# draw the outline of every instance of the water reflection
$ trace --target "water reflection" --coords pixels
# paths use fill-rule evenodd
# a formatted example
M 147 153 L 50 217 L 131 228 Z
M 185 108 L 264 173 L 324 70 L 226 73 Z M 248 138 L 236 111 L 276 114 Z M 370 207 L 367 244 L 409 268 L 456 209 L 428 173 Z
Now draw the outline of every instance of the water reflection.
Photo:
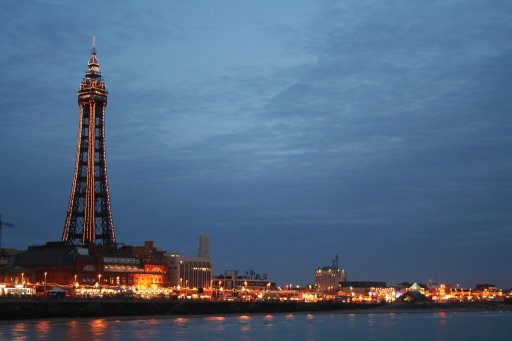
M 225 321 L 225 317 L 223 316 L 211 316 L 206 318 L 207 321 L 216 322 L 223 322 Z
M 348 315 L 348 324 L 350 328 L 356 328 L 356 315 L 352 313 L 351 313 L 349 314 Z
M 69 340 L 73 340 L 77 339 L 77 336 L 75 335 L 79 335 L 78 328 L 78 322 L 75 320 L 70 320 L 66 325 L 67 336 L 66 339 Z
M 13 341 L 23 341 L 27 340 L 26 332 L 27 330 L 27 324 L 25 323 L 16 323 L 13 329 L 14 336 L 12 340 Z
M 314 314 L 310 313 L 309 313 L 305 316 L 307 320 L 306 326 L 307 324 L 307 330 L 306 339 L 311 341 L 315 341 L 317 339 L 316 330 L 314 320 Z M 333 316 L 329 316 L 330 319 Z
M 493 314 L 473 313 L 441 313 L 360 314 L 339 313 L 335 314 L 321 313 L 270 314 L 262 315 L 192 316 L 107 319 L 52 320 L 21 322 L 0 321 L 0 340 L 18 341 L 41 340 L 80 340 L 117 341 L 162 340 L 185 341 L 238 339 L 239 340 L 277 340 L 281 341 L 294 340 L 318 340 L 333 339 L 370 341 L 374 340 L 419 339 L 424 340 L 489 339 L 489 335 L 496 339 L 509 339 L 509 331 L 505 326 L 512 324 L 512 313 Z
M 448 339 L 447 334 L 448 321 L 447 320 L 447 314 L 444 312 L 439 312 L 437 315 L 438 320 L 439 324 L 439 328 L 438 335 L 437 339 L 441 341 L 443 340 L 447 340 Z
M 108 322 L 104 319 L 96 319 L 90 322 L 90 323 L 93 340 L 104 340 L 104 334 L 108 326 Z
M 242 315 L 238 317 L 240 318 L 239 319 L 242 324 L 240 328 L 240 331 L 245 333 L 250 331 L 251 330 L 251 326 L 250 322 L 251 316 L 247 315 Z
M 227 319 L 223 316 L 210 316 L 206 318 L 207 321 L 214 324 L 212 330 L 216 333 L 220 333 L 224 331 L 225 330 L 225 326 L 224 323 L 226 320 Z
M 367 325 L 367 331 L 370 336 L 376 335 L 375 334 L 375 315 L 373 314 L 368 314 Z
M 446 329 L 447 325 L 447 318 L 446 320 L 447 314 L 444 312 L 440 312 L 438 313 L 437 314 L 438 319 L 439 323 L 439 326 L 441 330 L 442 330 Z
M 384 318 L 381 318 L 378 327 L 380 329 L 388 330 L 389 329 L 395 324 L 395 314 L 386 314 L 388 315 Z
M 46 321 L 42 320 L 44 321 L 39 321 L 36 326 L 39 336 L 40 339 L 45 339 L 49 336 L 47 335 L 51 330 L 51 325 L 49 321 Z
M 268 314 L 264 316 L 264 324 L 265 328 L 270 329 L 272 328 L 273 324 L 274 315 Z
M 179 317 L 175 319 L 174 322 L 180 325 L 184 325 L 184 324 L 188 323 L 188 318 L 184 317 Z

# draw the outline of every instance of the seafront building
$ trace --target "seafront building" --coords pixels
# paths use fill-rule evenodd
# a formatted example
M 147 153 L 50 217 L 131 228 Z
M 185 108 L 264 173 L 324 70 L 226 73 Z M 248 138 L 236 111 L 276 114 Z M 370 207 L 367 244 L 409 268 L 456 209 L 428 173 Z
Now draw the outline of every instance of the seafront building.
M 339 259 L 337 254 L 332 262 L 332 265 L 323 267 L 317 269 L 315 273 L 315 286 L 318 291 L 325 293 L 332 293 L 338 291 L 341 287 L 341 283 L 346 280 L 346 275 L 345 270 L 339 268 Z
M 350 297 L 354 300 L 363 300 L 363 298 L 369 301 L 389 301 L 392 299 L 396 298 L 396 294 L 394 288 L 388 287 L 385 282 L 371 281 L 345 281 L 340 283 L 341 290 L 346 296 Z
M 241 274 L 236 270 L 225 270 L 223 274 L 218 275 L 214 277 L 213 286 L 216 290 L 222 288 L 228 290 L 251 290 L 255 291 L 276 290 L 277 286 L 275 282 L 270 281 L 267 274 L 258 274 L 253 271 L 247 271 Z
M 213 271 L 209 243 L 209 238 L 205 235 L 201 235 L 199 238 L 199 248 L 198 257 L 189 257 L 183 256 L 178 253 L 169 253 L 167 256 L 167 261 L 169 266 L 168 285 L 171 286 L 183 288 L 189 288 L 208 289 L 212 287 L 212 277 Z
M 166 266 L 152 242 L 146 242 L 142 247 L 125 246 L 117 248 L 102 246 L 88 248 L 76 246 L 63 242 L 49 242 L 44 245 L 30 247 L 26 250 L 12 257 L 10 262 L 0 270 L 5 283 L 21 284 L 34 283 L 39 283 L 43 285 L 78 286 L 82 285 L 87 286 L 101 285 L 120 286 L 153 287 L 166 284 Z

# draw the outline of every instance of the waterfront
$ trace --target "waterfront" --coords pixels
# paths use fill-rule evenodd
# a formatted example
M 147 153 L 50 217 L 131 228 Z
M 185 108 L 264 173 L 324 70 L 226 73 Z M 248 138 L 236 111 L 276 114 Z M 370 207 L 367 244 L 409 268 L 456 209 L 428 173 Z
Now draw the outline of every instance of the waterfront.
M 359 340 L 505 340 L 510 333 L 509 327 L 512 322 L 512 312 L 435 312 L 413 313 L 325 313 L 262 314 L 254 315 L 152 317 L 144 318 L 61 319 L 0 322 L 0 340 L 26 341 L 35 340 L 90 340 L 95 341 L 114 340 L 223 340 L 228 339 L 251 340 L 317 340 L 334 339 Z

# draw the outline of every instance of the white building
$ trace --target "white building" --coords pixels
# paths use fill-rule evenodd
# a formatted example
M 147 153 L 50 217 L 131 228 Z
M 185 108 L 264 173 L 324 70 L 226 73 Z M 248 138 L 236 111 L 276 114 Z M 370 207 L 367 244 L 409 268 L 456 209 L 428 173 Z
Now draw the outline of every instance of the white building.
M 213 273 L 208 236 L 202 234 L 199 238 L 199 253 L 198 257 L 189 257 L 183 256 L 178 253 L 174 253 L 168 254 L 169 270 L 169 285 L 184 288 L 210 288 L 212 285 Z
M 339 268 L 338 263 L 338 256 L 337 254 L 334 260 L 332 266 L 323 267 L 316 270 L 315 275 L 315 284 L 319 291 L 327 293 L 328 292 L 334 292 L 338 291 L 341 286 L 340 283 L 346 281 L 346 275 L 345 270 Z

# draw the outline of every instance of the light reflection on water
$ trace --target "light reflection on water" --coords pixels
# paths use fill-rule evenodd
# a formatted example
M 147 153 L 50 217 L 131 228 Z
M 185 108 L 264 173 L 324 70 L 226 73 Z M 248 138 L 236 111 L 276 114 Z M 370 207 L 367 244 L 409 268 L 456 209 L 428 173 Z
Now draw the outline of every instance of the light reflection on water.
M 251 330 L 251 326 L 250 322 L 251 316 L 247 315 L 240 315 L 239 318 L 241 324 L 240 328 L 240 332 L 245 333 L 249 332 Z
M 222 340 L 229 339 L 252 340 L 313 340 L 334 339 L 357 340 L 395 340 L 399 339 L 430 340 L 504 340 L 509 338 L 509 326 L 512 322 L 512 312 L 474 313 L 441 313 L 363 314 L 329 313 L 260 314 L 250 315 L 156 317 L 142 318 L 63 319 L 23 321 L 0 321 L 0 340 L 19 341 L 42 340 L 92 340 L 96 341 L 167 340 Z
M 214 321 L 221 322 L 225 321 L 225 317 L 223 316 L 210 316 L 205 318 L 207 319 L 205 320 L 210 321 Z
M 98 340 L 99 341 L 104 339 L 104 334 L 108 326 L 108 322 L 104 319 L 95 319 L 90 322 L 90 328 L 92 335 L 92 340 L 94 341 Z
M 438 340 L 443 341 L 448 340 L 447 335 L 448 325 L 447 314 L 444 312 L 440 312 L 437 314 L 439 325 L 439 327 L 437 337 Z
M 209 316 L 205 318 L 212 326 L 212 331 L 215 333 L 220 333 L 224 331 L 225 329 L 225 327 L 224 323 L 226 319 L 224 316 Z
M 185 317 L 179 317 L 174 319 L 175 323 L 179 324 L 183 324 L 181 325 L 188 323 L 188 321 L 189 319 Z
M 272 331 L 273 323 L 273 315 L 269 314 L 268 314 L 264 316 L 263 320 L 264 328 L 267 333 L 269 333 Z
M 16 323 L 14 327 L 14 337 L 11 339 L 14 341 L 23 341 L 27 340 L 26 334 L 27 328 L 27 324 L 25 323 Z
M 43 320 L 38 322 L 36 328 L 39 335 L 39 338 L 43 340 L 46 339 L 48 339 L 48 333 L 50 332 L 51 328 L 51 323 L 48 321 Z
M 65 338 L 68 340 L 73 340 L 75 334 L 76 335 L 80 333 L 78 331 L 79 325 L 78 321 L 74 320 L 70 320 L 67 325 L 68 329 L 67 327 L 66 335 L 67 334 Z

